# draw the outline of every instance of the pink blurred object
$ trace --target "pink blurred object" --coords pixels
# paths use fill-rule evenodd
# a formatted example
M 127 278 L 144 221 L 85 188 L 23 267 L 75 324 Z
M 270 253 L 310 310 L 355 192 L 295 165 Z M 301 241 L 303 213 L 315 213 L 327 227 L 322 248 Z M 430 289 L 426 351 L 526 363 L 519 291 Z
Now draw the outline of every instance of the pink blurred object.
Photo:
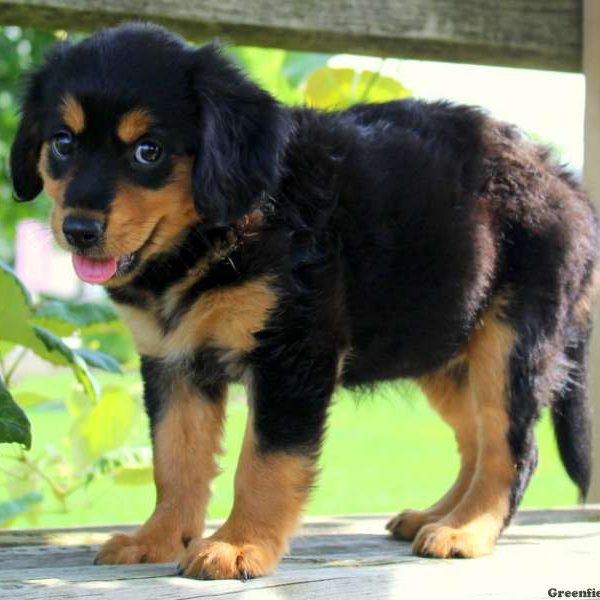
M 31 292 L 54 295 L 67 298 L 81 295 L 81 287 L 73 271 L 69 254 L 57 248 L 54 242 L 48 225 L 29 219 L 17 223 L 16 236 L 15 269 L 18 276 Z

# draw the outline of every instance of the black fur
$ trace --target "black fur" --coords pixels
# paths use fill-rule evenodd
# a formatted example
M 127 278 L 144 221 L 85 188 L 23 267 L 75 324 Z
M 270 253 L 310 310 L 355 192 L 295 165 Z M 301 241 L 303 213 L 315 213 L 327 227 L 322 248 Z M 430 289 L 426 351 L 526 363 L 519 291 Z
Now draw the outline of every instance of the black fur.
M 583 500 L 586 495 L 591 481 L 591 465 L 590 458 L 592 450 L 591 411 L 588 399 L 588 371 L 589 367 L 588 352 L 589 332 L 584 331 L 577 334 L 572 346 L 567 347 L 565 353 L 571 364 L 564 386 L 557 394 L 552 407 L 552 415 L 558 446 L 562 461 L 570 477 L 577 484 Z
M 213 350 L 205 350 L 196 352 L 187 365 L 173 366 L 153 357 L 147 356 L 141 356 L 141 373 L 144 383 L 144 404 L 150 423 L 151 433 L 160 419 L 171 389 L 176 381 L 186 377 L 190 371 L 193 375 L 189 380 L 200 392 L 205 400 L 216 402 L 222 401 L 224 397 L 224 387 L 228 379 L 224 371 L 217 352 Z
M 207 46 L 194 53 L 193 87 L 198 103 L 200 129 L 199 134 L 199 145 L 194 164 L 194 194 L 199 211 L 216 224 L 228 224 L 240 218 L 250 210 L 262 194 L 268 194 L 276 188 L 280 174 L 280 164 L 289 133 L 290 124 L 284 111 L 271 96 L 250 82 L 221 55 L 217 47 Z M 241 146 L 239 140 L 244 139 L 245 143 Z
M 32 73 L 27 81 L 27 93 L 22 105 L 22 116 L 11 151 L 10 160 L 10 166 L 14 191 L 14 196 L 17 201 L 30 201 L 41 193 L 43 186 L 42 180 L 38 173 L 37 166 L 42 143 L 41 126 L 41 110 L 45 103 L 42 94 L 42 80 L 46 70 L 41 68 L 38 72 Z

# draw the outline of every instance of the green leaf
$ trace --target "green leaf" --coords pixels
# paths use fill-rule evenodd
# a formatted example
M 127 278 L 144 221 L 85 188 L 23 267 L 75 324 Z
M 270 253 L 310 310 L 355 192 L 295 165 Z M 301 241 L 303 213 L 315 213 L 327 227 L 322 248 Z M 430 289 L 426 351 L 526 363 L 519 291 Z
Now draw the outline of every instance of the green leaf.
M 279 101 L 289 104 L 302 102 L 302 92 L 296 87 L 292 86 L 282 70 L 287 53 L 285 50 L 250 47 L 236 47 L 229 50 L 230 54 L 237 60 L 252 79 L 256 81 L 265 89 L 275 96 Z
M 88 476 L 90 480 L 99 475 L 103 476 L 112 475 L 116 483 L 120 485 L 145 485 L 153 481 L 153 469 L 152 454 L 150 448 L 146 447 L 133 448 L 125 447 L 109 453 L 100 458 L 90 469 Z
M 31 447 L 31 433 L 30 424 L 24 411 L 16 404 L 7 388 L 5 387 L 4 383 L 0 378 L 0 443 L 19 443 L 23 445 L 28 449 Z
M 297 87 L 304 83 L 307 78 L 312 72 L 321 67 L 325 66 L 332 55 L 323 53 L 305 52 L 287 51 L 283 62 L 282 71 L 288 81 L 293 87 Z
M 85 394 L 78 391 L 75 391 L 65 398 L 65 406 L 69 415 L 73 421 L 77 421 L 81 417 L 89 412 L 90 408 L 89 400 Z
M 93 367 L 117 374 L 122 373 L 119 363 L 113 358 L 107 354 L 103 353 L 103 352 L 91 350 L 87 348 L 81 348 L 74 351 L 76 355 L 82 358 L 89 366 Z
M 96 381 L 90 372 L 84 359 L 78 355 L 62 341 L 62 339 L 51 332 L 34 325 L 34 333 L 43 346 L 30 347 L 41 357 L 56 365 L 65 365 L 71 367 L 77 379 L 81 384 L 86 394 L 94 402 L 98 401 L 99 387 Z
M 3 358 L 8 354 L 15 348 L 15 344 L 11 342 L 7 342 L 2 340 L 0 340 L 0 358 Z
M 118 321 L 119 317 L 113 308 L 106 304 L 73 302 L 58 300 L 51 300 L 43 303 L 36 309 L 33 321 L 37 324 L 61 336 L 69 335 L 78 330 L 90 330 L 100 325 L 104 325 Z
M 42 501 L 43 497 L 41 493 L 37 492 L 31 492 L 18 498 L 6 501 L 0 503 L 0 525 L 4 525 L 17 516 L 30 510 L 34 506 Z
M 22 298 L 20 302 L 28 308 L 27 313 L 31 312 L 32 301 L 29 292 L 22 282 L 19 279 L 16 274 L 5 262 L 0 260 L 0 288 L 12 295 L 13 299 L 20 295 Z M 6 301 L 6 298 L 1 298 L 0 302 Z
M 313 72 L 308 79 L 305 88 L 305 101 L 311 106 L 324 109 L 335 109 L 346 108 L 358 102 L 382 102 L 401 99 L 410 96 L 411 92 L 395 79 L 381 75 L 372 71 L 363 71 L 359 72 L 349 68 L 336 69 L 327 67 L 323 67 Z
M 86 393 L 95 402 L 98 392 L 97 384 L 91 375 L 84 360 L 73 352 L 59 337 L 52 332 L 30 323 L 34 315 L 29 294 L 24 286 L 9 267 L 0 261 L 0 320 L 2 337 L 15 343 L 29 348 L 39 356 L 53 364 L 71 367 L 77 379 L 82 385 Z
M 31 299 L 29 293 L 13 271 L 4 263 L 0 261 L 0 304 L 1 334 L 4 341 L 8 341 L 23 345 L 37 342 L 29 321 L 33 314 Z
M 130 486 L 135 485 L 147 485 L 153 482 L 153 466 L 131 466 L 129 467 L 124 467 L 120 469 L 115 473 L 114 478 L 115 483 L 119 485 L 126 485 Z
M 18 405 L 24 408 L 28 408 L 42 404 L 51 400 L 51 398 L 45 395 L 34 392 L 29 392 L 26 391 L 22 392 L 14 392 L 13 396 Z
M 130 332 L 120 322 L 106 327 L 104 331 L 95 331 L 91 333 L 84 333 L 81 338 L 86 347 L 94 350 L 98 350 L 109 355 L 115 359 L 121 364 L 132 363 L 136 361 L 138 357 Z
M 135 398 L 124 389 L 115 387 L 106 387 L 96 405 L 83 412 L 73 425 L 70 435 L 77 462 L 81 466 L 90 465 L 106 454 L 122 446 L 127 440 L 140 412 L 140 408 Z
M 21 460 L 22 452 L 21 448 L 13 445 L 6 448 L 10 448 L 11 452 L 3 451 L 2 457 L 11 457 L 13 459 L 3 465 L 4 473 L 4 484 L 8 498 L 19 498 L 31 493 L 40 491 L 41 477 L 30 465 L 32 463 L 39 467 L 39 460 L 29 456 L 29 465 Z

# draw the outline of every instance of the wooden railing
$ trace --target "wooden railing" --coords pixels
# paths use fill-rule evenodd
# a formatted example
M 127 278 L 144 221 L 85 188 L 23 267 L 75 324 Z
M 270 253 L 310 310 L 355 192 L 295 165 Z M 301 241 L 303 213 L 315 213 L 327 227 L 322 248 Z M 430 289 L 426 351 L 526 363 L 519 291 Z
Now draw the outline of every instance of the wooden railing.
M 477 63 L 572 71 L 581 71 L 581 0 L 229 0 L 0 0 L 0 22 L 50 29 L 88 30 L 129 19 L 145 19 L 164 24 L 192 39 L 220 36 L 241 44 L 330 52 L 348 52 L 433 60 Z

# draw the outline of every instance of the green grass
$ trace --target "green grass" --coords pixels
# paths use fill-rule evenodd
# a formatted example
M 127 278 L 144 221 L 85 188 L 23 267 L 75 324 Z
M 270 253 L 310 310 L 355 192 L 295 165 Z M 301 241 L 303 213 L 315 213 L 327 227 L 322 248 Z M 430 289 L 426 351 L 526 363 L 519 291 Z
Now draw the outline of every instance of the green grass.
M 350 393 L 338 394 L 332 409 L 321 462 L 321 477 L 307 510 L 309 514 L 342 514 L 368 512 L 393 512 L 405 507 L 424 508 L 443 494 L 453 481 L 458 465 L 452 433 L 432 411 L 414 387 L 408 384 L 385 388 L 357 402 Z M 53 498 L 46 498 L 35 519 L 20 517 L 11 522 L 11 526 L 69 526 L 91 524 L 140 522 L 148 516 L 154 503 L 153 485 L 124 486 L 104 478 L 77 492 L 69 500 L 69 509 L 66 513 Z M 545 507 L 574 504 L 577 492 L 560 465 L 547 414 L 538 425 L 537 436 L 540 449 L 540 465 L 522 504 L 532 507 Z M 224 471 L 215 482 L 209 517 L 225 517 L 230 507 L 235 464 L 241 443 L 246 415 L 246 404 L 238 396 L 229 403 L 225 442 L 226 451 L 221 460 Z M 33 454 L 43 451 L 46 446 L 55 444 L 67 434 L 71 422 L 64 411 L 55 405 L 29 411 L 33 429 Z M 145 419 L 142 418 L 132 440 L 133 444 L 148 443 Z M 49 377 L 28 381 L 28 389 L 34 389 L 38 385 L 49 385 Z M 65 380 L 61 375 L 50 382 L 59 391 Z M 4 495 L 0 490 L 0 501 Z

